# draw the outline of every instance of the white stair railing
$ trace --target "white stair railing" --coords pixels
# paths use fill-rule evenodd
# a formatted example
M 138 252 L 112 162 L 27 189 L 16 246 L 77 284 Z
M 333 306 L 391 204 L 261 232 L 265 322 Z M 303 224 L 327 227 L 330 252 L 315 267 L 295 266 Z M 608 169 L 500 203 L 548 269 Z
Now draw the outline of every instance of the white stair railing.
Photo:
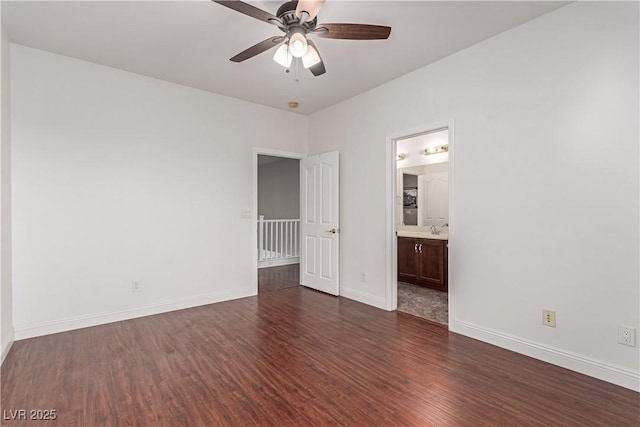
M 299 219 L 281 219 L 267 220 L 261 215 L 258 219 L 258 256 L 259 266 L 268 266 L 289 264 L 299 262 Z

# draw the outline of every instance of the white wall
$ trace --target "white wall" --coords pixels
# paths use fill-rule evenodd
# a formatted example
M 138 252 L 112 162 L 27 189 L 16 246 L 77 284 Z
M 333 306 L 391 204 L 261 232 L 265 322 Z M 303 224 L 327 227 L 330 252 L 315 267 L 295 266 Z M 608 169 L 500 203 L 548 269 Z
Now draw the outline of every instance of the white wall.
M 285 151 L 306 151 L 306 142 L 288 136 L 306 134 L 309 120 L 305 117 L 17 45 L 11 45 L 14 209 L 14 319 L 17 339 L 131 317 L 255 294 L 258 289 L 252 278 L 256 214 L 253 210 L 253 146 Z M 141 281 L 142 292 L 132 294 L 132 281 Z
M 385 307 L 386 244 L 386 163 L 395 161 L 387 151 L 386 137 L 408 129 L 455 120 L 452 152 L 453 207 L 450 240 L 450 263 L 451 329 L 638 390 L 639 349 L 617 344 L 617 325 L 622 324 L 639 327 L 639 296 L 638 3 L 578 2 L 565 7 L 396 80 L 310 116 L 309 152 L 341 150 L 341 295 Z M 541 314 L 544 308 L 557 311 L 557 329 L 541 326 Z M 368 283 L 360 282 L 360 272 L 367 272 Z
M 300 167 L 300 161 L 297 159 L 288 159 L 285 158 L 258 166 L 258 215 L 264 215 L 265 219 L 300 219 L 300 189 L 299 185 Z
M 1 57 L 0 77 L 1 83 L 1 117 L 0 132 L 1 136 L 0 159 L 0 259 L 0 364 L 3 361 L 10 348 L 14 338 L 13 319 L 12 290 L 11 221 L 11 131 L 10 96 L 10 47 L 7 33 L 2 25 L 1 32 L 1 45 L 0 49 Z M 2 22 L 1 15 L 2 6 L 0 3 L 0 22 Z

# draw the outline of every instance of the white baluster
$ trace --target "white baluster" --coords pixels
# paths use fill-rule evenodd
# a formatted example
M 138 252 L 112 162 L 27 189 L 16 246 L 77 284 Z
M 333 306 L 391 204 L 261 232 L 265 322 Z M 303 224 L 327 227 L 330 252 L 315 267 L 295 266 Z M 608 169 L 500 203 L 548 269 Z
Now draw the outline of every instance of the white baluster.
M 284 238 L 285 244 L 284 253 L 284 257 L 288 257 L 289 255 L 289 225 L 289 221 L 286 221 L 284 225 L 285 225 L 284 230 Z
M 276 258 L 281 258 L 281 252 L 280 254 L 281 249 L 280 246 L 281 226 L 282 222 L 278 220 L 276 224 Z
M 273 256 L 273 233 L 274 235 L 273 229 L 273 225 L 274 225 L 272 221 L 271 220 L 269 226 L 270 232 L 269 245 L 269 258 L 270 260 Z

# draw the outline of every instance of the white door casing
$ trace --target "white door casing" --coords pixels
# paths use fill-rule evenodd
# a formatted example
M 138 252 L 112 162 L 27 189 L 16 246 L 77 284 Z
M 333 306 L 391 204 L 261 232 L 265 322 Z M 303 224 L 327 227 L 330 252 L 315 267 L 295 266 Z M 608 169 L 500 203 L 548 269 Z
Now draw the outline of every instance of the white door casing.
M 305 286 L 337 296 L 339 291 L 339 153 L 335 151 L 302 158 L 300 164 L 300 234 L 301 238 L 300 247 L 300 283 Z

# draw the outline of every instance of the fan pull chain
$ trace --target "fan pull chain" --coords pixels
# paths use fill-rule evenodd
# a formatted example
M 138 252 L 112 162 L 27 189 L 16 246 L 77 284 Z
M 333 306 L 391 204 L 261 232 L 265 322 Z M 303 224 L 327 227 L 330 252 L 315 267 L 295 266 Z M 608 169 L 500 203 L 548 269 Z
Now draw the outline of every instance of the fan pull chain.
M 298 83 L 299 83 L 300 79 L 299 81 L 300 60 L 301 61 L 299 58 L 295 58 L 291 65 L 294 65 L 295 63 L 295 82 Z M 292 68 L 294 68 L 291 66 L 285 70 L 285 73 L 290 73 Z

